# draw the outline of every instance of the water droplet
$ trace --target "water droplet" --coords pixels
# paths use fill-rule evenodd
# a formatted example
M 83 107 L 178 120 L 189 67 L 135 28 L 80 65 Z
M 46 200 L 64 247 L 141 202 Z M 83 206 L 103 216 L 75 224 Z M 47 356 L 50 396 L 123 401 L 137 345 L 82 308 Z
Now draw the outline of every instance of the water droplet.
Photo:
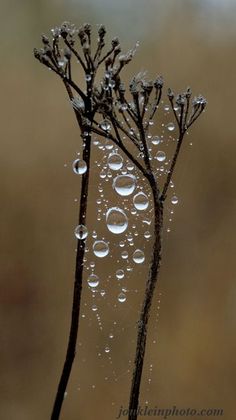
M 109 336 L 109 338 L 112 338 L 110 339 L 114 338 L 114 334 L 112 333 L 110 333 Z
M 92 305 L 92 311 L 95 312 L 97 311 L 97 307 L 94 303 L 94 305 Z
M 166 126 L 169 131 L 174 131 L 175 127 L 174 123 L 171 122 L 166 125 Z
M 159 162 L 163 162 L 166 158 L 166 154 L 162 151 L 158 151 L 156 157 L 156 158 Z
M 177 196 L 173 196 L 171 200 L 171 203 L 175 205 L 176 204 L 178 203 L 178 197 Z
M 75 229 L 74 233 L 77 239 L 83 239 L 87 238 L 88 234 L 88 230 L 87 230 L 86 226 L 85 226 L 81 224 L 82 225 L 78 225 Z
M 131 195 L 134 191 L 136 186 L 136 177 L 133 175 L 119 175 L 114 179 L 113 183 L 113 187 L 118 194 L 122 196 L 127 196 Z
M 120 269 L 119 268 L 116 272 L 116 275 L 117 279 L 121 279 L 124 278 L 124 270 Z
M 145 210 L 147 209 L 149 205 L 149 201 L 148 198 L 145 193 L 141 192 L 134 196 L 133 201 L 134 205 L 137 210 Z
M 96 241 L 93 245 L 93 251 L 96 256 L 100 258 L 106 257 L 109 253 L 109 248 L 108 244 L 104 241 Z
M 110 352 L 110 348 L 108 347 L 109 346 L 105 347 L 105 352 L 108 353 Z
M 159 144 L 161 140 L 159 136 L 153 136 L 151 141 L 153 145 L 158 145 Z
M 119 109 L 122 111 L 126 111 L 128 107 L 129 106 L 125 103 L 123 103 L 121 104 Z
M 99 278 L 98 276 L 94 274 L 90 274 L 87 280 L 89 286 L 93 288 L 98 286 L 99 284 Z
M 108 164 L 109 168 L 115 171 L 116 171 L 122 168 L 123 164 L 123 160 L 122 156 L 116 153 L 113 153 L 109 155 L 108 160 Z
M 115 80 L 111 79 L 109 82 L 109 86 L 110 88 L 114 88 L 116 84 Z
M 106 120 L 103 120 L 100 124 L 101 128 L 106 131 L 110 131 L 111 129 L 111 125 L 110 121 L 105 119 Z
M 122 291 L 118 296 L 118 300 L 120 303 L 124 303 L 126 300 L 126 296 Z
M 86 82 L 90 82 L 92 78 L 91 74 L 86 74 L 85 78 Z
M 73 163 L 72 166 L 74 173 L 79 174 L 84 174 L 87 170 L 87 165 L 85 161 L 80 159 L 76 159 Z
M 124 211 L 121 209 L 117 207 L 112 207 L 107 211 L 106 215 L 106 219 L 107 227 L 109 231 L 115 234 L 120 234 L 124 232 L 127 229 L 128 225 L 128 220 L 126 215 Z
M 133 255 L 133 261 L 138 264 L 140 264 L 144 262 L 145 260 L 145 256 L 142 250 L 139 249 L 135 250 L 135 251 Z
M 148 231 L 147 230 L 144 234 L 144 236 L 147 240 L 148 239 L 151 237 L 151 233 Z

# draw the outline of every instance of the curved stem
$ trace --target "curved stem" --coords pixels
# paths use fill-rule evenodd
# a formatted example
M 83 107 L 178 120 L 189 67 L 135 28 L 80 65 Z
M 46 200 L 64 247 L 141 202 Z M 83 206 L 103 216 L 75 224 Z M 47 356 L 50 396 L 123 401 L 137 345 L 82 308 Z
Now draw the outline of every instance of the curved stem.
M 161 239 L 163 223 L 163 202 L 160 200 L 157 185 L 151 176 L 149 182 L 152 189 L 153 196 L 155 224 L 154 229 L 154 234 L 155 240 L 154 240 L 152 257 L 143 303 L 138 324 L 138 331 L 133 376 L 130 394 L 129 409 L 129 420 L 136 420 L 139 402 L 139 395 L 145 354 L 148 323 L 149 317 L 158 275 L 161 262 L 161 249 L 162 251 Z
M 67 349 L 66 356 L 61 376 L 59 382 L 58 388 L 51 416 L 51 420 L 55 420 L 59 419 L 66 389 L 69 379 L 76 351 L 76 347 L 79 323 L 80 304 L 82 291 L 83 260 L 85 251 L 85 240 L 78 240 L 76 260 L 75 277 L 74 286 L 73 301 L 71 319 L 70 331 Z M 83 159 L 87 165 L 87 171 L 83 174 L 82 179 L 79 216 L 79 224 L 85 225 L 86 221 L 88 191 L 90 168 L 91 136 L 87 136 L 84 150 L 83 151 Z

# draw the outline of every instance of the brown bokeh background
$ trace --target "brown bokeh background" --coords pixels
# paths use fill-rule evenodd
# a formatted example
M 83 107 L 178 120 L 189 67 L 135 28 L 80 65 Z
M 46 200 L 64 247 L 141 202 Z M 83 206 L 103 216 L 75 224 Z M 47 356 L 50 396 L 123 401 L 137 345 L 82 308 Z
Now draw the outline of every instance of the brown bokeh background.
M 162 407 L 223 407 L 225 420 L 235 420 L 235 391 L 236 385 L 235 354 L 236 296 L 235 273 L 235 104 L 236 86 L 235 79 L 236 7 L 234 1 L 138 0 L 117 1 L 99 0 L 12 1 L 1 4 L 1 177 L 1 262 L 0 266 L 1 288 L 1 340 L 0 355 L 1 375 L 0 418 L 6 420 L 41 420 L 50 418 L 50 412 L 66 347 L 72 295 L 75 244 L 73 230 L 77 217 L 77 206 L 73 200 L 79 193 L 78 181 L 64 165 L 71 162 L 80 147 L 80 137 L 62 85 L 57 78 L 36 62 L 32 55 L 33 46 L 40 46 L 40 34 L 65 20 L 70 20 L 79 25 L 86 21 L 105 24 L 112 36 L 118 35 L 125 48 L 130 48 L 138 40 L 142 43 L 131 66 L 133 72 L 148 68 L 150 76 L 163 73 L 167 85 L 178 91 L 190 85 L 195 93 L 202 93 L 208 100 L 208 110 L 192 130 L 178 164 L 175 181 L 180 203 L 175 212 L 171 233 L 164 236 L 164 253 L 159 285 L 152 314 L 141 398 L 141 402 Z M 130 377 L 128 370 L 134 354 L 135 324 L 141 293 L 131 295 L 122 309 L 109 305 L 109 290 L 106 303 L 101 309 L 103 326 L 102 332 L 88 311 L 81 325 L 80 344 L 61 419 L 110 420 L 116 418 L 120 405 L 127 406 Z M 111 319 L 118 322 L 109 360 L 102 349 L 107 342 Z M 142 277 L 134 273 L 132 281 L 139 289 Z M 162 292 L 158 324 L 156 320 L 158 294 Z M 112 274 L 112 259 L 109 259 L 103 273 Z M 96 223 L 91 204 L 89 224 Z M 85 290 L 83 304 L 89 303 L 90 296 Z M 147 271 L 149 261 L 146 257 L 143 274 Z M 95 178 L 90 191 L 97 191 Z M 150 363 L 154 367 L 150 375 Z

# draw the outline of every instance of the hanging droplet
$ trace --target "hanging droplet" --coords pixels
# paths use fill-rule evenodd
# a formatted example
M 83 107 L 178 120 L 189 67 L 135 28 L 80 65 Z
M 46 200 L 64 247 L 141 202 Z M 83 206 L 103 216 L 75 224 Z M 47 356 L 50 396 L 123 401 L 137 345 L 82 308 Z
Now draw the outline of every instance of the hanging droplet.
M 117 279 L 121 279 L 124 278 L 124 270 L 120 269 L 119 268 L 116 272 L 116 275 Z
M 174 131 L 175 127 L 174 123 L 171 122 L 166 125 L 166 126 L 169 131 Z
M 115 171 L 116 171 L 122 168 L 123 164 L 123 160 L 122 156 L 116 153 L 113 153 L 109 155 L 108 160 L 108 164 L 109 168 Z
M 147 230 L 144 234 L 145 239 L 149 239 L 151 237 L 151 233 L 148 231 Z
M 145 210 L 147 209 L 149 205 L 149 201 L 148 198 L 145 193 L 141 192 L 134 196 L 133 201 L 134 205 L 137 210 Z
M 153 136 L 151 141 L 153 145 L 158 145 L 159 144 L 161 140 L 159 136 Z
M 113 187 L 118 194 L 122 196 L 127 196 L 131 195 L 134 191 L 136 186 L 136 177 L 133 175 L 119 175 L 114 179 L 113 183 Z
M 93 288 L 98 286 L 99 284 L 99 278 L 98 276 L 94 274 L 90 274 L 87 280 L 89 286 Z
M 110 352 L 110 348 L 108 347 L 109 346 L 105 347 L 105 353 L 109 353 Z
M 87 170 L 87 165 L 85 161 L 80 159 L 76 159 L 73 163 L 72 166 L 74 173 L 79 174 L 84 174 Z
M 124 232 L 127 229 L 128 225 L 128 220 L 126 215 L 124 211 L 121 209 L 117 207 L 112 207 L 107 211 L 106 215 L 106 219 L 107 227 L 109 231 L 115 234 L 120 234 Z
M 120 303 L 124 303 L 126 300 L 126 296 L 122 291 L 118 296 L 118 300 Z
M 175 205 L 178 203 L 178 197 L 177 196 L 173 196 L 171 200 L 171 203 Z
M 101 128 L 105 131 L 110 131 L 111 129 L 111 125 L 110 121 L 105 119 L 106 120 L 103 120 L 100 124 Z
M 143 251 L 139 249 L 137 249 L 133 254 L 133 261 L 138 264 L 140 264 L 144 262 L 145 260 L 145 256 Z
M 158 151 L 156 157 L 156 158 L 159 162 L 163 162 L 166 158 L 166 156 L 165 152 L 161 151 Z
M 86 74 L 85 78 L 86 82 L 90 82 L 92 78 L 91 74 Z
M 96 256 L 100 258 L 106 257 L 109 253 L 109 248 L 108 244 L 104 241 L 96 241 L 93 245 L 93 251 Z
M 88 234 L 88 230 L 87 230 L 86 226 L 85 226 L 81 224 L 82 225 L 79 225 L 75 228 L 74 233 L 76 237 L 76 238 L 81 240 L 87 238 Z
M 122 259 L 128 259 L 128 252 L 127 251 L 123 251 L 121 254 Z
M 94 305 L 92 305 L 92 311 L 95 312 L 97 311 L 97 307 L 94 303 Z

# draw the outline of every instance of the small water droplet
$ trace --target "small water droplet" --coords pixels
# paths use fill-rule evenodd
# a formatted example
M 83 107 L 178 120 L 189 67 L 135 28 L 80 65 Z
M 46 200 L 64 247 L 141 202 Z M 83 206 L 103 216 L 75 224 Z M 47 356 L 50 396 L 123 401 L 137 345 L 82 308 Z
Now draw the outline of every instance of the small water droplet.
M 148 198 L 145 193 L 141 192 L 134 196 L 133 201 L 134 205 L 137 210 L 145 210 L 147 209 L 149 205 L 149 201 Z
M 87 238 L 88 234 L 88 230 L 87 230 L 86 226 L 85 226 L 81 224 L 82 225 L 79 225 L 75 228 L 74 233 L 76 237 L 76 238 L 81 240 Z
M 175 205 L 178 203 L 178 197 L 174 195 L 171 200 L 171 203 Z
M 145 256 L 143 251 L 139 249 L 135 250 L 135 251 L 133 255 L 133 261 L 138 264 L 140 264 L 144 262 L 145 260 Z
M 90 82 L 92 78 L 91 74 L 86 74 L 85 78 L 86 82 Z
M 156 158 L 159 162 L 163 162 L 166 158 L 166 156 L 165 152 L 161 151 L 158 151 L 156 157 Z
M 128 225 L 128 220 L 126 215 L 124 211 L 121 209 L 117 207 L 112 207 L 107 211 L 106 215 L 106 219 L 107 227 L 109 231 L 115 234 L 120 234 L 124 232 L 127 229 Z
M 122 291 L 118 296 L 118 300 L 120 303 L 124 303 L 126 300 L 126 296 Z
M 105 353 L 109 353 L 110 352 L 110 348 L 108 347 L 109 346 L 105 347 Z
M 169 131 L 174 131 L 175 127 L 174 123 L 171 122 L 166 125 L 166 126 Z
M 128 252 L 127 251 L 123 251 L 121 254 L 122 259 L 128 259 Z
M 74 173 L 79 174 L 84 174 L 87 170 L 87 165 L 85 161 L 80 159 L 76 159 L 73 163 L 72 166 Z
M 152 144 L 154 145 L 158 145 L 161 141 L 160 137 L 158 136 L 153 136 L 151 140 Z
M 103 120 L 100 124 L 101 128 L 105 131 L 110 131 L 111 129 L 111 125 L 110 121 L 105 119 L 106 120 Z
M 100 258 L 106 257 L 109 253 L 109 248 L 108 244 L 104 241 L 96 241 L 93 245 L 93 251 L 96 256 Z
M 121 279 L 124 278 L 124 270 L 120 269 L 119 268 L 116 272 L 116 275 L 117 279 Z
M 97 311 L 97 307 L 94 303 L 94 305 L 92 305 L 92 311 L 95 312 Z
M 92 273 L 93 274 L 90 274 L 87 280 L 89 286 L 93 288 L 98 286 L 99 284 L 99 277 L 96 275 Z

